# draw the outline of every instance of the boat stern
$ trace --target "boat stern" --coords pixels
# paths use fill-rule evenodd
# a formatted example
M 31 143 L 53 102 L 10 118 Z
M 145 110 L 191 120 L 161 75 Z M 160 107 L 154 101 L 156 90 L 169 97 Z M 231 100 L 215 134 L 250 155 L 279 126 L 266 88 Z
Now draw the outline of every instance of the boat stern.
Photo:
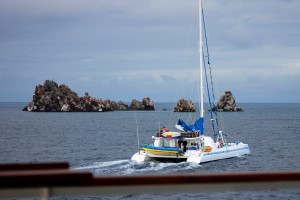
M 152 159 L 147 155 L 145 151 L 141 150 L 140 151 L 134 154 L 131 159 L 132 161 L 141 162 L 148 161 Z
M 239 154 L 242 155 L 246 155 L 250 154 L 250 149 L 248 144 L 245 144 L 241 142 L 236 146 L 239 146 L 240 147 L 240 151 Z
M 194 152 L 190 154 L 187 159 L 187 162 L 192 163 L 200 164 L 202 156 L 201 155 L 200 151 L 192 151 Z

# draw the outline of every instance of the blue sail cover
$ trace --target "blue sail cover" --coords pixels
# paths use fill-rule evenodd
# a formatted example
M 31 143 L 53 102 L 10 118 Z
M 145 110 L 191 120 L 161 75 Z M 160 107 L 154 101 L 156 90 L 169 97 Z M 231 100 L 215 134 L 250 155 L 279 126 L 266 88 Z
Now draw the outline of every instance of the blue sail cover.
M 177 125 L 181 126 L 184 131 L 189 132 L 199 132 L 201 136 L 202 135 L 204 134 L 204 125 L 203 127 L 204 122 L 204 118 L 199 118 L 195 123 L 191 125 L 187 125 L 182 119 L 179 119 Z

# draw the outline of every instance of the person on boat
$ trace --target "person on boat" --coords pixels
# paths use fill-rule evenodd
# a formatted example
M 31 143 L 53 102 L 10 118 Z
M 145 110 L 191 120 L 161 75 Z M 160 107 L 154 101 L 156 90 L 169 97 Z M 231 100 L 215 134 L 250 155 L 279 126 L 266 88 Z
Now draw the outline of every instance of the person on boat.
M 162 135 L 162 129 L 161 128 L 157 130 L 156 135 L 157 137 L 161 137 Z
M 199 135 L 199 134 L 196 130 L 194 133 L 193 131 L 193 136 L 196 137 L 200 136 Z
M 199 150 L 200 148 L 200 142 L 197 142 L 196 145 L 196 149 Z
M 183 145 L 183 151 L 186 152 L 187 150 L 187 144 L 188 142 L 184 140 L 182 143 Z
M 178 140 L 178 147 L 181 151 L 182 150 L 181 145 L 182 147 L 183 139 L 181 136 Z
M 157 137 L 162 137 L 162 135 L 164 132 L 168 132 L 169 131 L 168 128 L 164 127 L 163 128 L 159 128 L 156 134 Z
M 222 140 L 220 140 L 219 145 L 220 148 L 223 148 L 224 146 L 224 144 Z

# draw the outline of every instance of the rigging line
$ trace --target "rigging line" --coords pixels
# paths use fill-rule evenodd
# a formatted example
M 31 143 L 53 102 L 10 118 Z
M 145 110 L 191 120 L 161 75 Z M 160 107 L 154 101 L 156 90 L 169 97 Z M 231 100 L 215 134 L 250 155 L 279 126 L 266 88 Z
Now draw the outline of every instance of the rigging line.
M 205 22 L 205 20 L 203 6 L 202 7 L 202 17 L 203 25 L 205 40 L 205 44 L 207 56 L 207 62 L 209 66 L 210 64 L 210 59 L 208 45 L 207 32 Z M 215 117 L 216 121 L 216 124 L 219 132 L 219 125 L 217 112 L 215 102 L 214 88 L 212 76 L 211 69 L 211 67 L 209 67 L 210 73 L 211 87 L 213 100 L 214 112 Z M 210 103 L 210 108 L 212 111 L 211 105 Z M 210 101 L 210 97 L 209 95 L 209 99 Z
M 169 118 L 168 127 L 174 126 L 170 124 L 174 123 L 174 119 L 179 116 L 177 112 L 176 114 L 174 111 L 174 109 L 177 104 L 176 99 L 173 103 L 172 101 L 172 109 L 171 107 L 172 110 L 171 111 L 172 113 Z
M 206 81 L 207 93 L 208 98 L 209 102 L 210 112 L 211 120 L 214 136 L 215 138 L 217 135 L 215 131 L 214 120 L 214 119 L 212 111 L 211 100 L 210 95 L 210 91 L 208 83 L 207 73 L 205 61 L 204 64 L 204 68 Z M 202 55 L 204 61 L 204 52 Z
M 187 27 L 186 28 L 186 32 L 187 38 L 185 42 L 185 46 L 183 50 L 183 63 L 182 68 L 187 68 L 187 66 L 191 66 L 192 64 L 191 60 L 192 60 L 191 52 L 192 42 L 192 36 L 195 31 L 193 30 L 196 28 L 195 24 L 198 9 L 195 8 L 191 13 L 189 22 Z M 171 116 L 169 120 L 169 127 L 171 127 L 171 123 L 174 122 L 175 117 L 176 118 L 188 118 L 188 122 L 189 121 L 194 117 L 189 114 L 182 113 L 180 112 L 176 112 L 176 113 L 173 111 L 175 106 L 176 106 L 178 101 L 182 98 L 188 100 L 188 99 L 184 98 L 185 94 L 185 92 L 190 92 L 186 95 L 191 98 L 190 99 L 194 99 L 191 94 L 194 94 L 195 89 L 193 88 L 188 91 L 185 86 L 187 85 L 183 84 L 180 80 L 180 84 L 176 87 L 176 95 L 174 95 L 174 99 L 175 99 L 172 109 L 173 114 Z M 196 84 L 192 84 L 193 86 Z M 190 73 L 193 74 L 193 72 Z M 176 123 L 177 125 L 177 120 Z
M 204 13 L 203 6 L 201 6 L 202 8 L 202 16 L 203 26 L 205 39 L 206 47 L 206 51 L 208 60 L 207 61 L 209 62 L 207 62 L 210 66 L 210 60 L 208 46 L 207 33 L 205 24 Z
M 225 122 L 224 121 L 222 112 L 217 112 L 217 109 L 215 112 L 215 115 L 217 115 L 218 122 L 219 126 L 218 125 L 219 129 L 219 130 L 223 130 L 224 132 L 225 128 L 225 125 L 224 127 Z M 216 90 L 216 94 L 220 94 L 218 87 L 217 83 L 216 85 L 217 82 L 215 82 L 214 87 L 215 92 Z
M 214 119 L 212 105 L 211 100 L 210 89 L 208 84 L 207 69 L 205 63 L 204 61 L 205 76 L 206 78 L 207 89 L 209 102 L 211 119 L 212 121 L 212 126 L 215 138 L 217 134 L 215 128 L 215 122 L 219 133 L 219 129 L 218 118 L 216 113 L 215 104 L 215 100 L 213 86 L 212 78 L 211 67 L 209 67 L 210 71 L 210 73 L 211 89 L 213 100 L 213 104 L 215 112 L 215 117 Z M 205 20 L 203 6 L 201 6 L 202 14 L 203 27 L 204 31 L 205 41 L 205 45 L 207 57 L 207 64 L 210 65 L 210 60 L 208 46 L 207 33 L 205 24 Z M 205 60 L 204 57 L 205 57 L 203 52 L 203 60 Z M 215 120 L 217 121 L 214 121 Z
M 211 86 L 213 101 L 214 110 L 214 114 L 216 119 L 216 124 L 218 128 L 219 131 L 219 125 L 218 118 L 217 109 L 215 103 L 215 102 L 214 87 L 211 69 L 211 67 L 209 67 L 210 72 Z

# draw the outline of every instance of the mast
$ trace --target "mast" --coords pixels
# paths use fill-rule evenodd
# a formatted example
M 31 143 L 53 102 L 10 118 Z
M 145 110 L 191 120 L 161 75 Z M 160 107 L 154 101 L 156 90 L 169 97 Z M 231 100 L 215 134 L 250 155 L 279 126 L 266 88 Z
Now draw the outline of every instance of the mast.
M 204 116 L 203 99 L 203 93 L 204 95 L 203 88 L 203 50 L 202 33 L 202 0 L 199 0 L 199 55 L 200 60 L 199 64 L 200 70 L 200 100 L 199 104 L 200 110 L 200 118 L 203 118 Z

